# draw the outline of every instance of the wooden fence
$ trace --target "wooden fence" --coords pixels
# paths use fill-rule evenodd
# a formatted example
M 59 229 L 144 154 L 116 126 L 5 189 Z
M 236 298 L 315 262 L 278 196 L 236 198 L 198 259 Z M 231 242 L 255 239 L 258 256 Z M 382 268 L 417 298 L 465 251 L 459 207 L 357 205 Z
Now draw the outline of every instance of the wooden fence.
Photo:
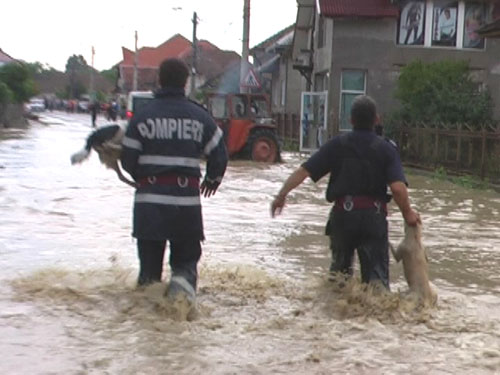
M 452 125 L 440 124 L 425 124 L 421 123 L 410 125 L 406 124 L 393 129 L 390 135 L 398 144 L 403 162 L 407 165 L 429 170 L 434 170 L 442 167 L 450 174 L 462 175 L 466 174 L 473 175 L 500 185 L 500 127 L 486 125 L 479 127 L 474 127 L 467 124 Z M 300 127 L 299 116 L 294 114 L 275 114 L 274 119 L 277 125 L 278 136 L 287 149 L 298 149 L 300 138 Z
M 451 126 L 443 124 L 416 124 L 398 127 L 392 134 L 400 149 L 401 158 L 406 164 L 425 169 L 436 169 L 440 167 L 453 174 L 471 174 L 496 183 L 500 182 L 500 129 L 492 126 L 484 126 L 478 129 L 465 124 Z
M 273 117 L 277 125 L 277 130 L 279 139 L 281 140 L 287 149 L 294 149 L 298 150 L 299 146 L 300 138 L 300 128 L 299 115 L 293 114 L 274 114 Z

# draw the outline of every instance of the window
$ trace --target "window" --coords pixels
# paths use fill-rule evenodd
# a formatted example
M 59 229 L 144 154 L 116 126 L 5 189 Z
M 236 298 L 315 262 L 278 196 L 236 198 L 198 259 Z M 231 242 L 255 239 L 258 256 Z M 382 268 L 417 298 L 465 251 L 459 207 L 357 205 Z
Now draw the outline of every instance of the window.
M 271 116 L 268 112 L 268 105 L 267 101 L 263 98 L 260 98 L 255 97 L 251 98 L 250 106 L 250 110 L 252 114 L 252 116 L 259 118 L 268 118 Z
M 245 96 L 234 96 L 232 100 L 232 105 L 233 115 L 238 118 L 242 118 L 247 116 L 247 100 Z
M 480 38 L 476 31 L 480 27 L 487 23 L 489 5 L 481 1 L 449 0 L 419 0 L 417 1 L 406 1 L 402 3 L 398 27 L 397 44 L 402 45 L 407 45 L 431 47 L 440 47 L 484 49 L 484 38 Z
M 340 131 L 346 131 L 351 130 L 350 117 L 350 112 L 353 101 L 356 96 L 364 94 L 366 89 L 365 82 L 365 72 L 357 70 L 346 70 L 342 72 L 341 79 L 341 92 L 340 115 Z
M 215 118 L 224 118 L 227 116 L 226 111 L 226 103 L 225 98 L 216 96 L 214 97 L 209 98 L 208 106 L 210 110 L 211 115 Z

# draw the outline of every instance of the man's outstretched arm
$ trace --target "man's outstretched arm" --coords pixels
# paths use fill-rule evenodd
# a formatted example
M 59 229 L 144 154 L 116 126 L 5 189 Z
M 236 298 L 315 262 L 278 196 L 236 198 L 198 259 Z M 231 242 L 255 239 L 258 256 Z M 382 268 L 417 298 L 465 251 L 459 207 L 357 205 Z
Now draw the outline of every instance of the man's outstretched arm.
M 408 225 L 413 226 L 417 225 L 417 223 L 422 223 L 419 214 L 411 208 L 410 203 L 407 187 L 403 182 L 399 181 L 395 181 L 389 185 L 393 198 L 401 212 L 405 221 Z
M 280 214 L 285 204 L 286 197 L 289 192 L 301 184 L 310 174 L 305 168 L 301 166 L 294 171 L 287 179 L 284 183 L 282 187 L 277 195 L 274 199 L 271 205 L 271 216 L 275 217 L 276 214 Z

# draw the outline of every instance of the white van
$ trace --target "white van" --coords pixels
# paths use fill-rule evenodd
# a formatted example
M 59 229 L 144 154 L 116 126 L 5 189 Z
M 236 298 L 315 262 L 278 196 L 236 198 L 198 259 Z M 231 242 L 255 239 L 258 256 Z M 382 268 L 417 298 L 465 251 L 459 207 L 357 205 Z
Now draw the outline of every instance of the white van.
M 128 120 L 130 120 L 136 111 L 142 109 L 150 100 L 154 98 L 153 92 L 149 91 L 133 91 L 128 94 L 127 109 L 126 115 Z

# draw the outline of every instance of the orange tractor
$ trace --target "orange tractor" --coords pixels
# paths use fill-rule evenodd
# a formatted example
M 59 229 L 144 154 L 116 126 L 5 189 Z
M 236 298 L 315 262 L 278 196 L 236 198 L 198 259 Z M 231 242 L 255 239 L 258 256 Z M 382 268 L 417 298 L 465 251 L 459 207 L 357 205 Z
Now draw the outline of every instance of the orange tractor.
M 210 94 L 208 97 L 208 110 L 219 126 L 223 131 L 228 151 L 230 157 L 237 158 L 248 159 L 261 162 L 278 162 L 281 160 L 280 153 L 280 148 L 276 133 L 276 126 L 271 117 L 270 104 L 267 94 Z

